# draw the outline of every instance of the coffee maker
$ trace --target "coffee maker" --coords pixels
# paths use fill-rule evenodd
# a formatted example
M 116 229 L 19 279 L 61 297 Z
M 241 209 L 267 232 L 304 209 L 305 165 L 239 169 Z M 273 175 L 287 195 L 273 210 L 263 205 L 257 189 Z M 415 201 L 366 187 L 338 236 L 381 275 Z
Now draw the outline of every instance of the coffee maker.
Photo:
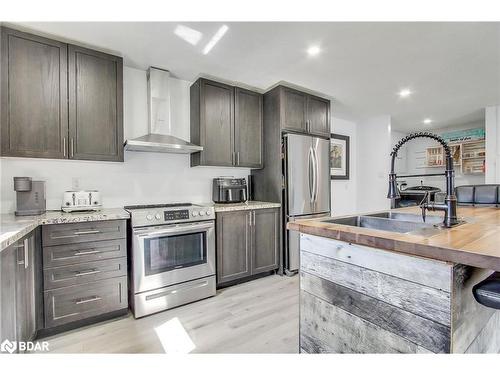
M 16 209 L 15 216 L 36 215 L 46 213 L 45 181 L 32 181 L 32 177 L 14 177 L 14 189 L 16 192 Z

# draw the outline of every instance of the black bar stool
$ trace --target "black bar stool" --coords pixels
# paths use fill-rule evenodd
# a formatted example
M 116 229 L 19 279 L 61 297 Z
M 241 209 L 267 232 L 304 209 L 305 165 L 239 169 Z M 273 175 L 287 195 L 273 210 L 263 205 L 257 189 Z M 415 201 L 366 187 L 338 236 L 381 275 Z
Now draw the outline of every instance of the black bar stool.
M 485 306 L 496 309 L 500 309 L 500 272 L 495 272 L 486 279 L 477 284 L 473 288 L 473 295 L 477 302 Z

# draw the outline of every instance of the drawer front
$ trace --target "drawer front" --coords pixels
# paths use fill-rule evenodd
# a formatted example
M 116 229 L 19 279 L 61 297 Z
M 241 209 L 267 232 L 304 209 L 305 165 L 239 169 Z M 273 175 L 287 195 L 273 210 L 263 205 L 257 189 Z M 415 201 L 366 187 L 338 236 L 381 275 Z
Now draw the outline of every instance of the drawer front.
M 118 310 L 128 306 L 127 290 L 127 276 L 120 277 L 76 286 L 67 287 L 44 292 L 45 310 L 45 328 L 49 328 L 91 317 Z
M 109 221 L 101 221 L 77 223 L 44 225 L 42 228 L 42 238 L 43 246 L 48 246 L 78 243 L 93 241 L 117 239 L 126 238 L 126 220 L 111 220 Z
M 44 269 L 49 268 L 86 262 L 100 260 L 123 257 L 127 256 L 127 244 L 126 239 L 118 239 L 120 240 L 99 241 L 67 245 L 51 246 L 43 248 L 43 261 Z
M 122 258 L 83 263 L 79 264 L 59 267 L 44 270 L 44 289 L 47 290 L 64 287 L 76 285 L 127 275 L 127 261 L 125 257 Z

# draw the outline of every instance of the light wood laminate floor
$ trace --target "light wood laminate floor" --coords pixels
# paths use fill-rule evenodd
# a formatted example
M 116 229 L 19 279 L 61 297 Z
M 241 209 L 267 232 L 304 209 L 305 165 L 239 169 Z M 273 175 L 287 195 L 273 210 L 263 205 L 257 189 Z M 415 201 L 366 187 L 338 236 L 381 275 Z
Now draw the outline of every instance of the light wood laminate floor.
M 285 277 L 273 275 L 217 291 L 217 296 L 136 320 L 132 315 L 82 328 L 45 339 L 49 341 L 50 353 L 189 353 L 298 353 L 299 317 L 299 276 Z

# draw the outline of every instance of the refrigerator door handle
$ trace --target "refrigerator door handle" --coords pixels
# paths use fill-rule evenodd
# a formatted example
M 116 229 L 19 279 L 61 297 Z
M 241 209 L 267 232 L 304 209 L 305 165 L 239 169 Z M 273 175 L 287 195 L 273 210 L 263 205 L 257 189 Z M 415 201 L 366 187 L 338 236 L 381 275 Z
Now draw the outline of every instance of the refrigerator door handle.
M 309 182 L 308 187 L 309 185 L 309 191 L 310 203 L 314 203 L 314 194 L 315 184 L 314 180 L 315 176 L 314 168 L 313 164 L 314 164 L 313 158 L 314 158 L 313 154 L 313 150 L 311 146 L 309 149 L 308 158 L 308 176 Z
M 319 192 L 319 163 L 317 153 L 315 148 L 313 149 L 314 163 L 315 167 L 314 171 L 315 177 L 314 182 L 315 180 L 314 197 L 314 202 L 316 202 L 318 198 Z

